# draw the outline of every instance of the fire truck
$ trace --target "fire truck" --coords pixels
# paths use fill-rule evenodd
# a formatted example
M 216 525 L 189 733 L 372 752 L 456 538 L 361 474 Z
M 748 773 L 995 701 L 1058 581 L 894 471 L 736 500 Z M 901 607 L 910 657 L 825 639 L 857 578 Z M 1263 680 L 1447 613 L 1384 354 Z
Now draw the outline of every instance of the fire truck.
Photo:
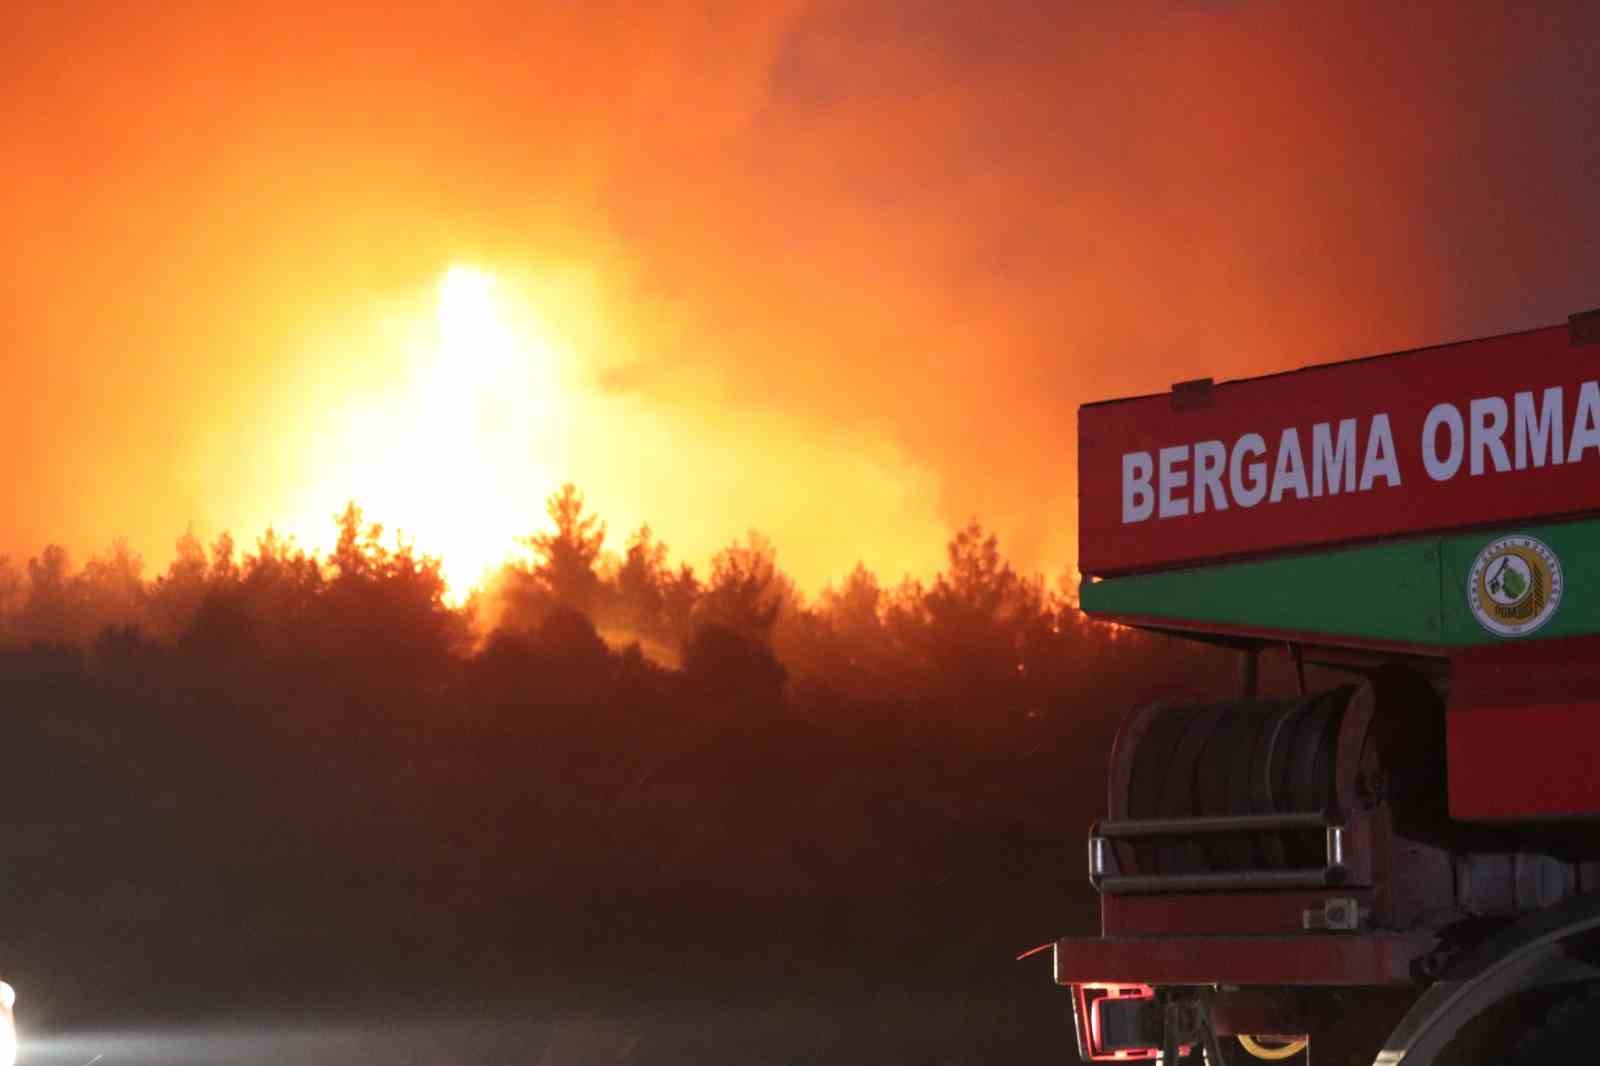
M 1110 755 L 1105 814 L 1088 830 L 1087 874 L 1099 896 L 1101 936 L 1054 942 L 1054 980 L 1069 992 L 1080 1058 L 1090 1062 L 1313 1063 L 1317 1066 L 1470 1066 L 1600 1062 L 1600 310 L 1555 326 L 1228 382 L 1184 381 L 1166 393 L 1085 405 L 1079 413 L 1081 607 L 1094 618 L 1235 650 L 1240 664 L 1233 691 L 1162 693 L 1124 717 Z M 1281 656 L 1279 694 L 1263 694 L 1262 655 Z

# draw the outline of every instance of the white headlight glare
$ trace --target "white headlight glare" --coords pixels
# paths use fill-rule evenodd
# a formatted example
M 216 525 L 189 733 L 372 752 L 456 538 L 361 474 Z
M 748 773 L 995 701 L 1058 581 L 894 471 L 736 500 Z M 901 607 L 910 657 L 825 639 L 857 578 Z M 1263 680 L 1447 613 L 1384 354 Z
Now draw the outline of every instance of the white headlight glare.
M 0 981 L 0 1006 L 3 1006 L 3 1014 L 0 1014 L 0 1066 L 14 1066 L 17 1054 L 17 1037 L 12 1010 L 16 997 L 15 989 L 7 982 Z

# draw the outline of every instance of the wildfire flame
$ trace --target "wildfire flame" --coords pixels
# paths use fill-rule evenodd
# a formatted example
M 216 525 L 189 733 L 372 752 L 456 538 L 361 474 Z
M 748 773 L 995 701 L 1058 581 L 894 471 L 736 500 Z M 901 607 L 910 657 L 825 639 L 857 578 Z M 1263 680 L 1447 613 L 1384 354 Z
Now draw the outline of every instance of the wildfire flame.
M 353 498 L 371 519 L 386 524 L 421 552 L 439 557 L 451 600 L 458 602 L 505 558 L 516 539 L 541 525 L 543 500 L 558 480 L 533 449 L 541 433 L 558 429 L 561 352 L 535 329 L 513 328 L 492 274 L 460 264 L 445 272 L 436 289 L 431 355 L 399 392 L 352 413 L 325 461 L 330 470 L 311 493 L 305 515 L 289 529 L 301 543 L 326 549 L 330 545 L 331 515 Z

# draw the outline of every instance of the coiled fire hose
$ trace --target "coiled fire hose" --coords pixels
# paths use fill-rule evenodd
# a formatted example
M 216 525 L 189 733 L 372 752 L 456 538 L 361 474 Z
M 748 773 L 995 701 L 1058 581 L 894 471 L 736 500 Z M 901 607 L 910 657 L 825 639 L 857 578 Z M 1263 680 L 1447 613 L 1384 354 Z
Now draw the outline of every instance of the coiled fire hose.
M 1256 1037 L 1237 1033 L 1236 1038 L 1242 1047 L 1251 1055 L 1259 1059 L 1269 1061 L 1281 1061 L 1297 1055 L 1309 1045 L 1305 1036 L 1291 1039 L 1279 1037 Z M 1272 1040 L 1273 1044 L 1262 1044 L 1259 1040 Z M 1288 1039 L 1287 1043 L 1280 1044 L 1275 1042 Z

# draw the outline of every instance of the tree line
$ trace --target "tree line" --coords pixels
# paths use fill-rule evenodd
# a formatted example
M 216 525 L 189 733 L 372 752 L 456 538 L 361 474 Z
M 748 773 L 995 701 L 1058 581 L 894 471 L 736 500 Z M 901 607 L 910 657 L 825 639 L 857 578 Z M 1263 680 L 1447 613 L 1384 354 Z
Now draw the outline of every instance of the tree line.
M 701 677 L 721 672 L 731 684 L 827 691 L 849 699 L 956 702 L 982 693 L 1025 715 L 1115 648 L 1119 633 L 1088 621 L 1076 608 L 1073 575 L 1063 573 L 1054 584 L 1018 573 L 1002 554 L 997 538 L 974 521 L 950 538 L 945 569 L 926 582 L 907 577 L 891 587 L 862 564 L 809 601 L 780 568 L 773 542 L 755 531 L 717 553 L 704 573 L 678 562 L 646 524 L 628 536 L 619 553 L 606 550 L 606 525 L 570 483 L 547 500 L 551 528 L 522 539 L 523 555 L 513 556 L 466 603 L 451 605 L 439 562 L 366 520 L 354 502 L 337 518 L 337 544 L 323 557 L 269 531 L 243 552 L 227 532 L 208 547 L 186 531 L 166 571 L 147 578 L 143 562 L 122 540 L 75 571 L 64 548 L 51 545 L 22 565 L 0 555 L 0 643 L 11 646 L 62 645 L 90 648 L 103 639 L 139 639 L 168 646 L 227 648 L 229 654 L 330 655 L 376 645 L 419 668 L 553 630 L 592 631 L 614 649 Z
M 833 1061 L 876 1039 L 888 1050 L 921 1040 L 931 1061 L 988 1061 L 1001 1031 L 1017 1057 L 1059 1045 L 1061 1004 L 1039 965 L 1020 970 L 1014 955 L 1054 935 L 1093 930 L 1098 915 L 1082 871 L 1082 832 L 1102 810 L 1105 758 L 1122 712 L 1167 685 L 1227 687 L 1233 664 L 1212 650 L 1088 622 L 1075 607 L 1072 583 L 1020 575 L 976 522 L 954 533 L 940 573 L 887 586 L 863 566 L 810 600 L 781 572 L 772 543 L 754 533 L 718 553 L 704 573 L 677 562 L 647 528 L 609 555 L 602 522 L 570 485 L 549 500 L 551 524 L 467 603 L 452 604 L 438 564 L 346 508 L 326 557 L 267 533 L 242 552 L 226 534 L 208 546 L 185 534 L 169 567 L 151 578 L 124 545 L 75 568 L 57 547 L 0 568 L 0 806 L 0 856 L 18 876 L 0 880 L 0 907 L 28 919 L 2 961 L 17 987 L 58 991 L 57 1018 L 102 1024 L 118 1012 L 437 998 L 585 1003 L 702 988 L 719 1002 L 771 984 L 780 959 L 784 998 L 920 996 L 961 1010 L 904 1009 L 895 1034 L 871 1011 L 837 1032 L 782 1030 L 754 1061 Z M 654 1047 L 644 1030 L 630 1063 L 709 1061 L 716 1050 Z

